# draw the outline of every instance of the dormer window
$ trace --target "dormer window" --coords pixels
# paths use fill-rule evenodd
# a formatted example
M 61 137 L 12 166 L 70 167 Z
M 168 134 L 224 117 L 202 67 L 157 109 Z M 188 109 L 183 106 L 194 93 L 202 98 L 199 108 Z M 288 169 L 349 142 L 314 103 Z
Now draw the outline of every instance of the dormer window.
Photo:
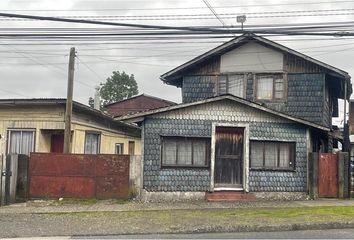
M 256 77 L 256 99 L 259 100 L 276 100 L 283 99 L 285 96 L 285 86 L 283 76 L 283 74 L 257 74 Z
M 244 98 L 245 96 L 245 75 L 243 74 L 230 74 L 226 75 L 221 75 L 219 76 L 218 93 L 220 95 L 227 94 L 231 94 L 238 97 Z

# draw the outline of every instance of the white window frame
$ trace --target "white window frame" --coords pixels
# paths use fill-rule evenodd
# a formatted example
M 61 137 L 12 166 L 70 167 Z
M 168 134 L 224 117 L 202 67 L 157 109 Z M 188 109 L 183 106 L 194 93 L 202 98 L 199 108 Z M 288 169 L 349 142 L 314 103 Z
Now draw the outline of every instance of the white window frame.
M 35 152 L 35 147 L 36 141 L 35 143 L 36 135 L 36 129 L 31 128 L 25 129 L 27 128 L 10 128 L 12 129 L 7 129 L 7 140 L 8 138 L 7 145 L 7 153 L 10 154 L 11 142 L 11 132 L 21 132 L 21 138 L 22 140 L 22 136 L 23 132 L 32 132 L 32 151 L 29 152 Z M 22 154 L 21 151 L 21 144 L 20 146 L 20 150 L 18 154 Z
M 101 133 L 99 132 L 90 131 L 86 131 L 85 134 L 84 150 L 84 154 L 100 154 L 101 150 L 100 147 L 101 149 Z M 92 134 L 97 135 L 98 139 L 97 140 L 97 151 L 96 153 L 88 152 L 87 153 L 86 148 L 87 136 L 88 134 Z

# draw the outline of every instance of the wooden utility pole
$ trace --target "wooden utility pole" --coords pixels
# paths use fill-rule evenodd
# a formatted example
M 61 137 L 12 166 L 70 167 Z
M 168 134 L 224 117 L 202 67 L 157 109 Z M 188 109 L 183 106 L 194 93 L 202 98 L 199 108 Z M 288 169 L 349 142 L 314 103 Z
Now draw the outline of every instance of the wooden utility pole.
M 71 118 L 72 114 L 73 98 L 73 85 L 74 75 L 75 55 L 75 49 L 73 46 L 70 50 L 69 62 L 68 73 L 67 97 L 66 103 L 65 122 L 64 143 L 64 153 L 70 153 L 71 132 Z

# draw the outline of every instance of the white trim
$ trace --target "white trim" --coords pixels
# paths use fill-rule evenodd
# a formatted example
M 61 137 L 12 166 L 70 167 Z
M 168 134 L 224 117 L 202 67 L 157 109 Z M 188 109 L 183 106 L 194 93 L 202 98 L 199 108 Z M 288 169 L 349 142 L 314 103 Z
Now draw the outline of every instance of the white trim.
M 249 124 L 241 123 L 224 123 L 212 122 L 212 128 L 211 147 L 210 180 L 210 191 L 212 192 L 216 190 L 217 192 L 219 189 L 236 190 L 242 190 L 242 189 L 246 192 L 249 192 Z M 243 139 L 244 137 L 243 152 L 243 188 L 219 188 L 215 188 L 214 184 L 215 156 L 215 148 L 216 138 L 215 140 L 216 127 L 231 127 L 244 128 L 244 134 Z

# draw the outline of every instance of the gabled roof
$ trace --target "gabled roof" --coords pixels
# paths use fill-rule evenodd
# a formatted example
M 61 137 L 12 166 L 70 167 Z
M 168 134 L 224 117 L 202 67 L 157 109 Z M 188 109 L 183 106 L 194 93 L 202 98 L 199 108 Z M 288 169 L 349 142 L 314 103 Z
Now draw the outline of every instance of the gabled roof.
M 73 111 L 75 112 L 85 113 L 89 115 L 94 116 L 103 120 L 108 121 L 111 125 L 129 132 L 134 135 L 138 136 L 140 133 L 140 129 L 135 125 L 119 121 L 115 121 L 112 117 L 106 114 L 99 110 L 97 110 L 81 103 L 73 101 Z M 61 106 L 65 107 L 66 103 L 66 98 L 33 98 L 31 99 L 0 99 L 0 106 L 35 106 Z
M 351 79 L 348 73 L 342 70 L 322 62 L 306 55 L 296 51 L 277 43 L 252 33 L 246 33 L 227 42 L 187 62 L 171 70 L 160 76 L 160 79 L 164 82 L 168 84 L 176 85 L 175 81 L 179 78 L 183 72 L 189 69 L 197 64 L 209 59 L 215 56 L 220 55 L 237 47 L 244 43 L 249 41 L 254 40 L 269 46 L 282 52 L 285 52 L 296 56 L 318 65 L 332 72 L 337 74 L 341 77 L 345 79 Z
M 144 117 L 175 110 L 208 103 L 215 102 L 227 99 L 259 110 L 265 112 L 287 119 L 307 126 L 321 130 L 326 131 L 330 131 L 330 128 L 308 121 L 300 118 L 294 117 L 285 113 L 270 109 L 259 104 L 248 100 L 231 95 L 227 94 L 228 95 L 223 95 L 206 99 L 200 101 L 189 103 L 180 104 L 163 108 L 142 112 L 130 115 L 126 115 L 115 119 L 120 120 L 124 120 L 122 121 L 128 120 L 131 122 L 141 122 Z
M 142 97 L 146 97 L 152 99 L 163 102 L 169 105 L 176 105 L 177 103 L 170 101 L 157 97 L 146 94 L 139 94 L 141 95 L 136 95 L 132 97 L 115 102 L 104 105 L 104 107 L 107 107 L 115 104 L 124 102 L 132 100 L 138 98 Z

